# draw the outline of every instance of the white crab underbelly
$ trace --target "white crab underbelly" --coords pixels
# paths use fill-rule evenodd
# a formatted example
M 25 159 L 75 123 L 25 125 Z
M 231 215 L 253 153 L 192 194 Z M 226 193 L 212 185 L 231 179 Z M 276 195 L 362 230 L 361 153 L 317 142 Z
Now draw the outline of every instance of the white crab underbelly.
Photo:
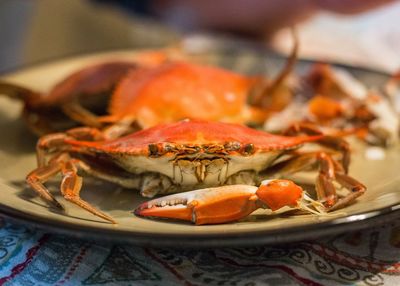
M 183 186 L 188 185 L 195 185 L 214 186 L 224 184 L 229 177 L 240 172 L 249 170 L 259 172 L 267 168 L 281 153 L 280 151 L 273 152 L 257 153 L 250 156 L 237 156 L 217 157 L 204 154 L 195 156 L 176 159 L 172 157 L 164 156 L 156 158 L 151 158 L 143 156 L 137 156 L 115 157 L 117 164 L 129 172 L 138 175 L 149 172 L 162 174 L 170 178 L 174 184 Z

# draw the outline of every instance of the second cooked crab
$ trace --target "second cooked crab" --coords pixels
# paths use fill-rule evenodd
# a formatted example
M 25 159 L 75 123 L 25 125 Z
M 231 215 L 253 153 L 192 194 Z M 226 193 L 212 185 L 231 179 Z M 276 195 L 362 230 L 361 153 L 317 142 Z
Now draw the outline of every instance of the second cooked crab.
M 175 122 L 186 118 L 261 125 L 270 112 L 282 110 L 290 101 L 293 93 L 292 86 L 287 81 L 297 59 L 297 40 L 294 36 L 295 43 L 292 53 L 284 67 L 274 79 L 268 79 L 262 75 L 253 76 L 241 74 L 222 68 L 196 63 L 186 55 L 173 53 L 169 49 L 137 53 L 128 61 L 111 61 L 88 66 L 70 75 L 56 85 L 47 93 L 40 93 L 9 82 L 0 81 L 0 93 L 24 101 L 23 117 L 32 131 L 39 135 L 65 130 L 73 126 L 80 125 L 98 128 L 105 128 L 105 137 L 115 138 L 141 128 L 146 128 L 163 123 Z

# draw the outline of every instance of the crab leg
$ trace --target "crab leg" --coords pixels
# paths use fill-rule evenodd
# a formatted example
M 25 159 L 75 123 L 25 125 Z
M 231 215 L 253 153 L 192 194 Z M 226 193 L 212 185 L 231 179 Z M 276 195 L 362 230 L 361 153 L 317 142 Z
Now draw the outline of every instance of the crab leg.
M 40 196 L 40 197 L 61 209 L 64 209 L 62 205 L 60 204 L 43 184 L 44 183 L 57 174 L 61 171 L 60 157 L 58 157 L 50 161 L 48 165 L 39 167 L 27 175 L 26 181 Z
M 342 153 L 341 164 L 342 169 L 347 175 L 349 167 L 351 159 L 351 153 L 349 144 L 343 139 L 339 137 L 329 136 L 324 136 L 323 138 L 318 141 L 318 143 L 329 148 L 340 151 Z
M 82 177 L 77 175 L 77 166 L 80 162 L 77 160 L 71 160 L 62 165 L 62 171 L 63 179 L 61 183 L 61 192 L 64 198 L 69 201 L 90 212 L 95 215 L 104 219 L 116 225 L 116 221 L 109 216 L 95 208 L 85 201 L 80 198 L 80 192 L 82 185 Z
M 10 98 L 19 99 L 26 102 L 29 102 L 40 99 L 40 95 L 31 90 L 11 83 L 0 81 L 0 94 L 6 95 L 10 97 Z
M 33 91 L 27 88 L 22 87 L 15 84 L 0 81 L 0 94 L 8 96 L 9 98 L 21 100 L 21 101 L 26 102 L 22 112 L 22 115 L 31 130 L 38 134 L 44 134 L 49 133 L 54 131 L 49 121 L 51 121 L 50 117 L 46 114 L 35 109 L 36 103 L 40 101 L 41 97 L 39 93 Z
M 198 225 L 207 224 L 216 224 L 229 222 L 238 220 L 247 216 L 255 210 L 259 208 L 268 208 L 274 211 L 286 206 L 298 208 L 303 197 L 303 189 L 290 181 L 286 180 L 269 180 L 264 182 L 259 188 L 247 185 L 234 185 L 203 189 L 163 197 L 146 202 L 140 205 L 134 212 L 138 216 L 150 217 L 169 218 L 190 221 Z
M 308 135 L 323 135 L 323 132 L 319 130 L 319 129 L 315 124 L 303 122 L 296 122 L 291 124 L 288 128 L 282 132 L 282 135 L 289 136 L 295 136 L 301 133 L 304 133 Z
M 280 73 L 276 77 L 273 81 L 268 83 L 263 89 L 262 91 L 254 95 L 251 101 L 252 104 L 263 108 L 270 107 L 271 102 L 276 101 L 278 97 L 282 97 L 281 91 L 285 81 L 289 76 L 292 72 L 296 63 L 298 58 L 299 42 L 297 31 L 293 25 L 290 30 L 293 41 L 293 47 L 291 52 L 287 60 L 286 64 Z M 275 107 L 274 108 L 278 107 L 279 105 Z
M 65 143 L 66 140 L 74 140 L 99 141 L 104 140 L 103 133 L 99 130 L 95 128 L 89 127 L 79 127 L 68 130 L 66 133 L 55 133 L 51 134 L 41 137 L 36 146 L 37 152 L 37 162 L 39 167 L 46 166 L 46 156 L 50 154 L 55 150 L 60 151 L 64 151 L 69 147 Z
M 65 104 L 62 107 L 63 112 L 72 119 L 84 125 L 93 127 L 97 128 L 101 128 L 102 126 L 98 116 L 93 113 L 79 104 L 79 103 L 76 99 L 75 101 Z
M 342 208 L 350 203 L 360 196 L 366 191 L 366 187 L 362 184 L 353 178 L 341 172 L 335 172 L 335 178 L 336 180 L 339 184 L 347 189 L 351 190 L 351 193 L 346 196 L 345 197 L 338 200 L 329 210 L 331 211 Z
M 82 178 L 77 175 L 77 168 L 79 165 L 80 161 L 76 159 L 72 160 L 67 153 L 61 153 L 59 156 L 53 157 L 47 165 L 39 167 L 27 175 L 26 181 L 42 198 L 60 208 L 63 209 L 62 205 L 58 202 L 43 184 L 44 183 L 56 175 L 61 172 L 63 177 L 61 184 L 61 192 L 64 198 L 90 212 L 97 216 L 102 218 L 112 223 L 117 223 L 111 217 L 98 210 L 80 198 L 79 194 L 82 186 Z
M 316 182 L 316 188 L 318 199 L 330 210 L 334 210 L 342 207 L 348 204 L 361 195 L 366 191 L 366 187 L 361 183 L 355 179 L 347 175 L 343 166 L 333 159 L 332 156 L 325 152 L 312 152 L 308 153 L 300 153 L 296 156 L 292 158 L 277 164 L 271 168 L 270 172 L 276 174 L 283 176 L 291 175 L 297 172 L 309 169 L 316 164 L 319 164 L 319 173 Z M 344 187 L 352 192 L 342 199 L 338 199 L 335 186 L 333 184 L 334 180 Z
M 133 132 L 139 129 L 140 129 L 137 121 L 135 117 L 133 116 L 128 116 L 122 119 L 114 118 L 114 122 L 109 121 L 113 123 L 103 129 L 103 133 L 105 138 L 109 140 L 110 139 L 115 139 L 123 136 Z M 100 118 L 101 122 L 104 119 L 110 119 L 112 120 L 113 116 L 106 116 L 101 119 Z
M 345 173 L 347 174 L 351 156 L 350 147 L 347 141 L 340 137 L 336 136 L 330 136 L 326 135 L 319 139 L 318 143 L 329 148 L 340 151 L 342 154 L 341 164 Z M 318 129 L 316 125 L 312 124 L 304 123 L 293 123 L 287 130 L 282 133 L 286 135 L 293 136 L 302 133 L 309 135 L 322 135 L 323 133 Z

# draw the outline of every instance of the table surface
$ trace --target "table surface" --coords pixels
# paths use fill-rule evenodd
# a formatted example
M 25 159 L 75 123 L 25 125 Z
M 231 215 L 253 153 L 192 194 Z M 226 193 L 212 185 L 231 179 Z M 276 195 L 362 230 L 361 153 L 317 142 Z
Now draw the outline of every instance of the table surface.
M 346 285 L 400 285 L 400 219 L 380 226 L 373 226 L 369 229 L 320 239 L 283 245 L 201 250 L 187 249 L 156 249 L 84 240 L 49 233 L 36 229 L 11 223 L 0 217 L 0 285 L 204 285 Z M 60 7 L 59 1 L 4 1 L 0 4 L 2 19 L 15 27 L 15 33 L 5 33 L 4 25 L 0 25 L 0 35 L 3 40 L 0 46 L 0 62 L 3 70 L 30 63 L 72 54 L 118 48 L 162 45 L 173 39 L 175 34 L 169 30 L 160 37 L 153 31 L 161 28 L 155 24 L 134 21 L 125 14 L 111 8 L 91 7 L 89 3 L 73 0 L 64 5 L 61 15 L 56 13 Z M 16 21 L 15 15 L 24 15 L 24 21 Z M 65 22 L 72 14 L 77 20 Z M 102 20 L 103 25 L 99 25 L 98 19 Z M 87 36 L 82 36 L 82 28 Z M 393 62 L 389 60 L 391 70 Z

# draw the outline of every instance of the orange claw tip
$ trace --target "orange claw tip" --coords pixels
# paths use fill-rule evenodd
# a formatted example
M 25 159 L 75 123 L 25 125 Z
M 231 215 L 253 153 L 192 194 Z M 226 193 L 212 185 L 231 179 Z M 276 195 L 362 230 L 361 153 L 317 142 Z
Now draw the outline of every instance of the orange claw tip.
M 256 192 L 257 197 L 264 203 L 273 211 L 277 210 L 285 206 L 294 207 L 298 207 L 301 200 L 303 196 L 303 189 L 290 180 L 276 179 L 270 180 L 263 181 L 261 185 Z

